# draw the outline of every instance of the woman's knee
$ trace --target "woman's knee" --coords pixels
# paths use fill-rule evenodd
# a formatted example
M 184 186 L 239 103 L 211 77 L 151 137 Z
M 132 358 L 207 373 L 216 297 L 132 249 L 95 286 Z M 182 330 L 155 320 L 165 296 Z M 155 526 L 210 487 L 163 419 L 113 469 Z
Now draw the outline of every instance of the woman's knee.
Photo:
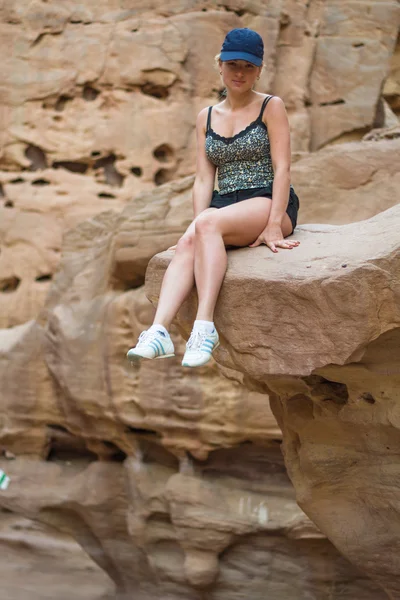
M 185 233 L 179 240 L 175 251 L 175 255 L 185 256 L 189 256 L 194 253 L 194 237 L 195 239 L 194 233 Z
M 203 213 L 198 216 L 195 223 L 195 236 L 211 233 L 218 231 L 218 225 L 217 220 L 215 216 L 212 212 L 208 213 Z

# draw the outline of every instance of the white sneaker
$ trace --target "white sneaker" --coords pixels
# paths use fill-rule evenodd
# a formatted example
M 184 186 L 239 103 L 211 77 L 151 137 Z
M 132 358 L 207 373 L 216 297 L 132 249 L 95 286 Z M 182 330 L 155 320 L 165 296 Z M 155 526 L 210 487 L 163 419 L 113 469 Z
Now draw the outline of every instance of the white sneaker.
M 135 361 L 142 358 L 151 359 L 158 359 L 171 357 L 175 356 L 174 351 L 174 345 L 169 335 L 160 330 L 145 330 L 140 335 L 136 346 L 130 349 L 127 354 L 127 358 L 131 361 Z
M 220 344 L 218 334 L 215 328 L 210 334 L 206 330 L 194 328 L 186 345 L 186 350 L 182 362 L 182 366 L 193 367 L 201 366 L 207 363 L 211 358 L 213 350 L 217 348 Z

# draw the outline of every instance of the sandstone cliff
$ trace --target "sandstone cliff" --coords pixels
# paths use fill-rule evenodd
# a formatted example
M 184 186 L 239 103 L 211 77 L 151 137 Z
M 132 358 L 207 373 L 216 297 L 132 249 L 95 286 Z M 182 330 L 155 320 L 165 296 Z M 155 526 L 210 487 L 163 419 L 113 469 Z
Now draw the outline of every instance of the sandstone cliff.
M 166 4 L 157 1 L 132 3 L 113 0 L 67 0 L 61 4 L 36 0 L 29 2 L 6 0 L 0 8 L 1 38 L 5 56 L 0 99 L 3 105 L 3 146 L 0 167 L 8 170 L 54 168 L 80 173 L 117 188 L 121 186 L 133 193 L 193 172 L 195 115 L 201 107 L 217 102 L 221 83 L 213 62 L 226 32 L 233 27 L 248 26 L 257 29 L 265 40 L 265 68 L 258 89 L 280 95 L 287 105 L 292 125 L 293 151 L 314 150 L 349 135 L 358 139 L 373 126 L 383 126 L 388 118 L 382 101 L 387 100 L 395 111 L 399 110 L 398 53 L 394 53 L 398 31 L 399 8 L 396 0 L 364 0 L 360 2 L 284 0 L 233 0 L 215 3 L 207 0 L 174 0 Z
M 382 475 L 374 466 L 386 451 L 389 473 L 396 448 L 396 425 L 383 424 L 395 406 L 392 372 L 385 376 L 396 346 L 389 345 L 398 325 L 396 275 L 398 265 L 397 206 L 369 220 L 346 226 L 300 225 L 301 247 L 297 254 L 271 256 L 266 248 L 233 250 L 216 317 L 223 343 L 216 358 L 228 380 L 221 379 L 212 366 L 193 372 L 183 371 L 178 363 L 145 363 L 133 369 L 124 361 L 125 350 L 150 319 L 152 310 L 135 282 L 140 281 L 147 239 L 141 228 L 140 210 L 131 204 L 119 215 L 109 211 L 81 224 L 65 236 L 62 262 L 45 305 L 36 320 L 2 332 L 3 425 L 1 443 L 17 459 L 0 461 L 0 466 L 11 475 L 12 485 L 0 496 L 2 506 L 72 535 L 115 583 L 118 598 L 135 592 L 138 598 L 233 599 L 251 596 L 260 600 L 268 593 L 286 600 L 340 598 L 343 593 L 372 600 L 394 596 L 396 563 L 380 560 L 378 575 L 365 559 L 365 543 L 348 502 L 370 529 L 381 526 L 380 516 L 366 500 Z M 301 505 L 318 525 L 321 532 L 299 510 L 280 455 L 280 435 L 268 410 L 268 392 L 283 430 L 286 461 Z M 170 252 L 152 259 L 148 272 L 148 294 L 154 301 Z M 254 337 L 246 337 L 235 319 L 248 285 L 254 299 L 245 318 Z M 323 535 L 331 538 L 341 551 L 384 585 L 390 596 L 345 561 Z M 127 228 L 138 259 L 127 271 L 121 241 L 128 245 Z M 187 332 L 194 304 L 189 301 L 182 310 L 180 324 Z M 123 274 L 127 272 L 138 276 L 131 285 Z M 353 483 L 359 491 L 360 503 L 354 502 Z M 380 555 L 383 550 L 370 544 L 370 552 Z M 394 537 L 383 539 L 382 544 L 395 544 Z M 353 545 L 348 543 L 348 531 L 353 531 Z M 346 470 L 347 488 L 339 473 Z M 157 210 L 164 204 L 155 196 Z M 296 571 L 296 579 L 284 574 Z
M 291 124 L 294 156 L 293 181 L 303 202 L 299 223 L 323 222 L 339 224 L 366 218 L 395 204 L 398 183 L 397 146 L 374 144 L 343 148 L 341 144 L 310 156 L 307 151 L 348 139 L 360 141 L 371 128 L 391 126 L 395 138 L 399 109 L 399 8 L 396 0 L 355 2 L 286 0 L 246 2 L 235 0 L 215 4 L 206 0 L 170 2 L 165 6 L 157 2 L 122 3 L 111 0 L 55 3 L 38 0 L 29 3 L 6 0 L 0 7 L 1 42 L 4 55 L 0 99 L 2 103 L 0 159 L 0 327 L 16 326 L 36 317 L 46 298 L 52 277 L 59 264 L 62 234 L 84 219 L 107 210 L 120 211 L 129 200 L 164 183 L 193 174 L 195 162 L 195 117 L 199 109 L 217 102 L 222 85 L 212 61 L 227 30 L 237 26 L 253 26 L 264 36 L 266 67 L 259 83 L 258 91 L 279 94 L 286 103 Z M 189 205 L 184 219 L 191 216 Z
M 399 597 L 392 577 L 395 569 L 396 490 L 386 478 L 395 470 L 396 408 L 394 397 L 397 346 L 390 333 L 397 325 L 392 288 L 396 250 L 379 228 L 397 229 L 387 216 L 369 225 L 335 227 L 375 216 L 398 203 L 399 89 L 398 5 L 394 0 L 353 2 L 290 0 L 216 3 L 205 0 L 160 2 L 94 1 L 5 0 L 0 7 L 2 49 L 0 183 L 0 466 L 11 475 L 11 487 L 1 494 L 1 543 L 32 579 L 27 591 L 5 563 L 7 598 L 42 600 L 44 593 L 68 597 L 68 569 L 86 597 L 146 600 L 263 600 L 267 594 L 277 600 L 378 599 Z M 292 267 L 299 268 L 289 285 L 273 275 L 265 250 L 230 255 L 231 274 L 247 270 L 243 285 L 260 290 L 256 312 L 275 285 L 287 303 L 285 339 L 290 339 L 296 362 L 286 355 L 272 326 L 258 347 L 246 350 L 233 323 L 221 323 L 224 341 L 216 364 L 191 374 L 172 363 L 129 368 L 124 353 L 154 314 L 142 288 L 149 259 L 175 242 L 192 218 L 190 196 L 195 160 L 194 120 L 198 110 L 217 101 L 222 84 L 212 62 L 226 31 L 235 26 L 253 26 L 265 37 L 267 66 L 257 90 L 281 95 L 288 107 L 294 152 L 293 181 L 301 199 L 302 249 Z M 148 273 L 148 292 L 154 301 L 169 254 L 157 257 Z M 300 504 L 318 527 L 300 510 L 280 452 L 282 434 L 268 405 L 268 394 L 284 433 L 286 461 Z M 188 302 L 181 315 L 180 333 L 187 331 L 194 305 Z M 376 542 L 364 555 L 365 531 L 370 525 Z M 385 512 L 393 538 L 377 534 Z M 297 320 L 307 304 L 313 328 Z M 57 574 L 56 585 L 42 569 L 47 564 Z M 351 312 L 339 310 L 354 291 Z M 381 494 L 368 504 L 374 484 Z M 177 330 L 174 338 L 182 352 L 183 341 Z M 385 478 L 372 466 L 385 464 Z M 362 571 L 337 552 L 328 538 Z M 380 575 L 371 563 L 383 563 Z M 268 304 L 264 317 L 277 308 Z M 242 299 L 234 294 L 236 311 Z M 349 471 L 341 481 L 339 470 Z
M 298 249 L 274 255 L 264 248 L 235 250 L 229 253 L 229 266 L 217 307 L 215 321 L 223 344 L 215 353 L 216 360 L 231 378 L 236 378 L 249 388 L 269 394 L 274 412 L 283 431 L 283 450 L 290 477 L 295 487 L 298 503 L 343 554 L 382 585 L 390 598 L 400 598 L 399 571 L 399 513 L 397 508 L 400 497 L 398 455 L 400 444 L 399 420 L 400 350 L 400 204 L 370 219 L 345 226 L 302 225 L 295 235 L 302 242 Z M 170 253 L 164 253 L 153 259 L 149 264 L 147 292 L 151 300 L 156 300 L 159 283 Z M 192 300 L 181 309 L 180 322 L 186 333 L 190 331 L 196 303 Z

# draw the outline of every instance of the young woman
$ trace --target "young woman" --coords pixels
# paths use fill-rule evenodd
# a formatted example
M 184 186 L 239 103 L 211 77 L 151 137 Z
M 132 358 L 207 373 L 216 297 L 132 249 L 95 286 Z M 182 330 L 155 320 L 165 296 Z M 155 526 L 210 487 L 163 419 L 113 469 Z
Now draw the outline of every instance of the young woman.
M 255 92 L 253 87 L 261 72 L 263 64 L 263 41 L 257 32 L 246 28 L 230 30 L 225 39 L 220 54 L 217 58 L 221 76 L 226 88 L 226 98 L 216 106 L 202 109 L 197 118 L 197 156 L 196 175 L 193 190 L 194 220 L 175 246 L 175 254 L 164 276 L 153 326 L 140 334 L 137 345 L 129 350 L 127 355 L 130 360 L 174 357 L 174 345 L 167 331 L 173 319 L 195 283 L 198 296 L 197 315 L 182 362 L 183 366 L 194 367 L 206 364 L 219 344 L 219 338 L 213 322 L 214 310 L 227 266 L 226 246 L 257 246 L 264 243 L 274 254 L 280 249 L 294 249 L 300 242 L 288 239 L 296 226 L 299 201 L 290 183 L 290 143 L 289 126 L 284 104 L 280 98 Z M 213 191 L 216 169 L 218 173 L 219 192 Z

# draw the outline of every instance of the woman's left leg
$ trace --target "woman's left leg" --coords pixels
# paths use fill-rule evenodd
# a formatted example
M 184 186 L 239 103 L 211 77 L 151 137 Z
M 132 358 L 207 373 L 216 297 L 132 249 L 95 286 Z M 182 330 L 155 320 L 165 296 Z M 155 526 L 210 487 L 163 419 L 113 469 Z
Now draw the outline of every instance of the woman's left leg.
M 265 228 L 268 222 L 272 202 L 270 198 L 256 197 L 199 216 L 196 221 L 195 232 L 195 249 L 194 272 L 198 297 L 198 303 L 197 320 L 212 321 L 215 307 L 227 266 L 226 245 L 241 246 L 247 246 L 256 240 L 259 235 Z M 282 223 L 282 233 L 285 238 L 292 233 L 292 225 L 289 216 L 285 213 Z M 284 247 L 289 248 L 296 246 L 298 242 L 287 240 Z

